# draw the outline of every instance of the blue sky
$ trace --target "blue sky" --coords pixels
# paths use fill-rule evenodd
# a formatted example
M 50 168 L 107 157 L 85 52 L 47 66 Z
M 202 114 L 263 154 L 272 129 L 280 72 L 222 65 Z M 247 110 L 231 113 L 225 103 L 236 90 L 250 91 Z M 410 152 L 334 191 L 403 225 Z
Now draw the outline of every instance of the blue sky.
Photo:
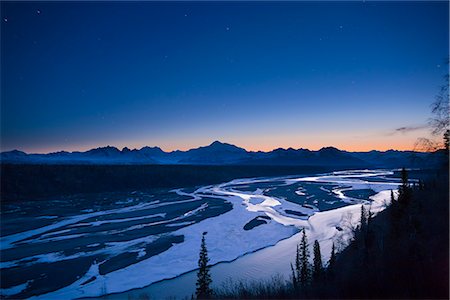
M 448 70 L 445 62 L 449 53 L 448 2 L 349 2 L 114 2 L 1 2 L 1 150 L 21 149 L 30 152 L 44 152 L 60 150 L 80 150 L 107 145 L 137 147 L 157 145 L 166 150 L 185 149 L 220 140 L 236 144 L 250 150 L 269 150 L 279 147 L 309 148 L 314 149 L 331 145 L 347 150 L 393 149 L 411 149 L 417 137 L 427 135 L 424 125 L 430 116 L 430 105 Z M 394 129 L 401 127 L 411 128 L 400 133 Z

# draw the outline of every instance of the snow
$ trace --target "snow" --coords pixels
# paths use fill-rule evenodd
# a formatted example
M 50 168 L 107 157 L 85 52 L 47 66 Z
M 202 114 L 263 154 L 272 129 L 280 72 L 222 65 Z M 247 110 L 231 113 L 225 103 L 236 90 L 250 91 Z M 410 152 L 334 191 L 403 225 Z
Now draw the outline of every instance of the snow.
M 55 219 L 59 217 L 57 216 L 41 216 L 39 217 L 35 218 L 37 219 Z
M 55 235 L 63 234 L 71 231 L 71 229 L 66 229 L 64 230 L 57 231 L 46 233 L 47 234 L 42 234 L 41 237 L 44 238 Z
M 117 223 L 124 222 L 146 219 L 151 218 L 155 218 L 159 217 L 160 218 L 164 218 L 166 215 L 166 213 L 158 213 L 158 214 L 136 217 L 124 218 L 108 220 L 98 221 L 86 223 L 78 223 L 77 226 L 99 226 L 105 224 Z
M 56 222 L 50 225 L 27 231 L 15 234 L 2 237 L 0 245 L 0 250 L 12 248 L 14 243 L 24 240 L 43 233 L 65 226 L 73 224 L 78 223 L 83 220 L 107 214 L 121 213 L 134 211 L 139 210 L 144 210 L 155 206 L 157 204 L 149 203 L 140 203 L 140 204 L 123 208 L 107 210 L 108 211 L 101 211 L 84 214 L 66 218 L 64 220 Z
M 303 191 L 299 190 L 295 191 L 296 194 L 300 196 L 305 196 L 306 195 Z
M 142 210 L 183 203 L 197 201 L 202 198 L 197 196 L 192 199 L 177 201 L 159 203 L 159 200 L 146 203 L 140 203 L 136 205 L 115 209 L 93 212 L 70 217 L 46 226 L 31 230 L 15 234 L 2 237 L 0 244 L 0 250 L 13 248 L 15 243 L 25 240 L 34 236 L 66 226 L 70 225 L 77 226 L 83 226 L 87 224 L 80 224 L 81 221 L 103 215 L 114 214 L 118 214 Z M 151 226 L 165 223 L 166 221 L 160 222 L 148 223 L 147 226 Z M 138 228 L 143 225 L 136 225 L 135 227 L 131 227 L 124 231 L 132 230 Z M 159 216 L 165 216 L 165 214 L 156 214 L 152 217 Z M 122 222 L 123 219 L 117 219 L 115 222 Z M 101 222 L 113 222 L 112 220 L 100 221 Z M 94 226 L 99 223 L 94 222 Z M 180 218 L 175 218 L 174 221 Z
M 1 288 L 0 291 L 0 295 L 4 297 L 5 296 L 10 296 L 18 294 L 25 290 L 28 286 L 31 281 L 28 281 L 24 283 L 19 285 L 8 288 Z
M 146 254 L 146 252 L 145 247 L 144 249 L 140 249 L 138 252 L 137 258 L 140 258 L 145 256 Z
M 383 210 L 390 201 L 390 190 L 396 191 L 399 183 L 381 182 L 370 182 L 359 179 L 353 179 L 349 180 L 346 178 L 369 177 L 392 175 L 392 172 L 371 172 L 367 171 L 360 174 L 351 174 L 349 175 L 345 172 L 337 172 L 340 176 L 328 176 L 288 179 L 287 182 L 307 181 L 328 183 L 332 184 L 341 183 L 351 187 L 345 189 L 362 189 L 369 187 L 377 192 L 377 194 L 368 198 L 373 201 L 363 201 L 356 199 L 346 197 L 341 193 L 344 189 L 340 188 L 333 189 L 333 192 L 337 194 L 343 201 L 354 200 L 359 203 L 331 210 L 316 213 L 308 219 L 309 226 L 305 228 L 311 248 L 314 240 L 318 240 L 320 244 L 324 261 L 328 261 L 332 243 L 339 241 L 345 245 L 351 237 L 351 226 L 355 227 L 359 222 L 361 205 L 375 214 Z M 277 246 L 268 248 L 263 250 L 268 252 L 265 256 L 266 260 L 271 257 L 283 253 L 290 253 L 290 257 L 293 258 L 296 244 L 300 241 L 301 235 L 300 233 L 288 239 L 280 242 Z M 336 227 L 342 227 L 342 231 L 337 230 Z M 285 271 L 289 272 L 287 266 Z
M 331 191 L 330 190 L 325 188 L 322 186 L 321 185 L 320 190 L 321 190 L 325 192 L 330 193 Z
M 361 204 L 356 204 L 317 213 L 309 218 L 309 227 L 305 228 L 312 254 L 312 246 L 315 240 L 319 241 L 324 262 L 328 261 L 331 250 L 332 242 L 337 243 L 339 239 L 344 239 L 344 244 L 351 237 L 350 228 L 344 225 L 348 221 L 354 226 L 356 226 L 360 217 Z M 257 276 L 264 276 L 268 279 L 277 272 L 286 276 L 290 275 L 289 263 L 294 261 L 296 245 L 300 242 L 302 234 L 299 233 L 289 238 L 281 241 L 274 246 L 266 248 L 253 254 L 245 256 L 227 265 L 227 267 L 236 270 L 250 267 L 254 269 Z M 370 198 L 374 201 L 369 205 L 364 205 L 368 210 L 369 206 L 371 210 L 375 214 L 385 208 L 385 200 L 389 202 L 390 196 L 390 191 L 386 190 L 378 193 Z M 344 229 L 341 232 L 335 228 L 338 226 Z M 350 220 L 346 220 L 347 216 L 351 216 Z
M 169 224 L 165 225 L 168 227 L 172 227 L 185 226 L 190 225 L 194 223 L 195 223 L 195 221 L 191 221 L 189 222 L 182 222 Z
M 234 205 L 232 210 L 216 217 L 206 219 L 200 222 L 173 232 L 174 235 L 184 235 L 184 243 L 173 245 L 169 250 L 124 268 L 101 276 L 96 268 L 92 266 L 88 273 L 69 286 L 56 291 L 35 297 L 39 299 L 52 299 L 90 297 L 102 296 L 107 286 L 107 293 L 113 293 L 122 292 L 134 288 L 144 287 L 153 282 L 168 278 L 172 278 L 196 268 L 198 252 L 203 232 L 208 232 L 207 239 L 210 260 L 212 264 L 222 261 L 231 261 L 243 255 L 277 243 L 281 239 L 291 236 L 299 230 L 293 226 L 285 226 L 277 222 L 270 222 L 247 231 L 243 230 L 244 225 L 257 216 L 257 212 L 271 211 L 271 205 L 276 205 L 276 201 L 263 202 L 257 205 L 248 204 L 254 208 L 254 212 L 247 210 L 247 206 L 242 206 L 243 199 L 231 192 L 222 191 L 210 186 L 199 189 L 193 193 L 186 193 L 179 190 L 174 190 L 181 195 L 190 195 L 195 199 L 201 198 L 201 194 L 208 193 L 208 197 L 213 197 L 230 201 Z M 273 210 L 269 214 L 276 217 L 280 214 Z M 241 194 L 241 196 L 252 198 L 251 194 Z M 94 276 L 95 280 L 81 285 Z M 142 272 L 142 270 L 152 270 L 152 272 Z M 259 198 L 267 196 L 258 195 Z M 302 219 L 301 223 L 306 224 Z
M 100 254 L 113 255 L 120 253 L 129 252 L 137 252 L 136 249 L 140 250 L 142 246 L 154 242 L 159 236 L 149 236 L 122 242 L 110 242 L 104 243 L 104 247 L 100 249 L 94 251 L 86 252 L 79 252 L 75 254 L 66 256 L 63 252 L 54 252 L 43 254 L 41 254 L 14 261 L 0 262 L 0 268 L 8 268 L 18 266 L 29 266 L 40 263 L 51 263 L 79 258 L 84 257 L 92 256 Z M 88 245 L 91 247 L 94 247 L 101 244 Z
M 232 278 L 235 282 L 241 280 L 254 280 L 258 281 L 269 280 L 274 274 L 279 274 L 288 279 L 291 273 L 290 266 L 295 257 L 295 249 L 301 239 L 302 234 L 298 233 L 288 238 L 280 241 L 274 245 L 243 256 L 233 261 L 219 263 L 211 268 L 214 286 L 218 287 Z M 337 246 L 337 250 L 343 249 L 351 237 L 351 226 L 357 226 L 360 216 L 361 203 L 316 213 L 299 225 L 306 224 L 305 228 L 312 254 L 312 247 L 315 240 L 319 241 L 324 262 L 328 262 L 333 242 Z M 149 293 L 152 297 L 163 298 L 172 296 L 189 297 L 195 290 L 195 272 L 191 272 L 172 280 L 159 282 L 144 289 L 137 290 L 133 295 L 137 296 L 141 293 Z M 364 202 L 365 207 L 375 214 L 383 210 L 390 199 L 390 189 L 394 186 L 388 183 L 383 186 L 375 182 L 378 193 L 370 197 L 371 201 Z M 269 215 L 274 221 L 289 225 L 286 219 L 277 215 Z M 331 183 L 340 179 L 330 177 L 329 179 L 320 179 Z M 118 299 L 127 297 L 126 293 L 117 295 Z M 210 240 L 211 236 L 208 234 L 207 239 L 208 245 L 214 242 Z M 360 186 L 361 182 L 357 181 L 353 185 Z M 337 230 L 336 227 L 341 227 L 342 231 Z M 257 227 L 264 228 L 265 224 Z M 371 186 L 373 184 L 363 182 Z
M 34 297 L 38 299 L 70 299 L 84 297 L 98 297 L 106 293 L 117 293 L 146 286 L 160 280 L 174 278 L 181 274 L 196 269 L 201 237 L 203 233 L 207 232 L 206 240 L 211 264 L 233 261 L 230 265 L 239 266 L 232 271 L 236 274 L 242 269 L 242 262 L 250 261 L 258 266 L 265 265 L 265 270 L 258 269 L 261 276 L 269 272 L 273 275 L 278 269 L 284 273 L 289 272 L 289 263 L 294 257 L 293 253 L 300 238 L 299 230 L 305 228 L 310 242 L 318 239 L 326 261 L 333 242 L 339 240 L 344 244 L 351 238 L 349 228 L 358 222 L 361 202 L 375 214 L 385 208 L 385 200 L 390 198 L 390 190 L 397 189 L 398 183 L 386 182 L 370 182 L 364 179 L 368 177 L 392 175 L 392 171 L 362 171 L 341 172 L 311 177 L 285 178 L 240 179 L 221 184 L 202 187 L 191 193 L 178 189 L 172 191 L 179 195 L 190 197 L 186 200 L 158 203 L 142 203 L 124 208 L 100 212 L 94 212 L 64 219 L 51 225 L 2 238 L 2 249 L 10 247 L 14 243 L 38 234 L 76 223 L 99 215 L 139 210 L 200 200 L 204 197 L 226 200 L 232 204 L 233 209 L 223 214 L 191 224 L 182 220 L 207 208 L 208 203 L 204 203 L 200 207 L 172 219 L 136 225 L 120 230 L 112 230 L 104 233 L 115 234 L 145 227 L 163 224 L 170 226 L 190 225 L 170 233 L 184 236 L 184 242 L 175 244 L 166 251 L 104 275 L 99 274 L 97 262 L 92 265 L 87 273 L 68 286 L 52 292 Z M 281 185 L 290 185 L 305 182 L 319 182 L 336 186 L 332 191 L 340 200 L 352 204 L 341 208 L 320 212 L 315 206 L 305 207 L 288 201 L 280 197 L 270 197 L 263 194 L 264 190 L 258 189 L 253 192 L 243 192 L 232 188 L 237 185 L 276 181 L 281 181 Z M 57 261 L 91 255 L 97 253 L 109 253 L 136 252 L 139 259 L 146 255 L 143 246 L 155 240 L 155 235 L 129 241 L 105 243 L 104 248 L 89 252 L 82 252 L 66 257 L 59 253 L 50 253 L 12 262 L 4 262 L 13 265 Z M 363 201 L 345 196 L 342 192 L 348 189 L 367 189 L 368 187 L 378 193 L 371 197 L 371 201 Z M 263 214 L 271 218 L 270 222 L 246 231 L 242 228 L 251 220 Z M 116 219 L 85 223 L 95 227 L 104 223 L 123 222 L 127 219 Z M 290 215 L 284 212 L 289 209 L 309 215 L 309 219 Z M 128 218 L 128 220 L 151 218 L 151 216 Z M 338 232 L 337 225 L 345 230 Z M 345 222 L 351 225 L 346 227 Z
M 70 235 L 65 235 L 54 237 L 42 239 L 37 239 L 29 241 L 29 243 L 47 242 L 64 240 L 68 239 L 72 239 L 82 237 L 86 235 L 87 234 L 74 234 Z
M 269 279 L 275 274 L 282 274 L 287 279 L 290 274 L 289 264 L 294 261 L 296 245 L 301 241 L 302 232 L 289 238 L 281 241 L 272 247 L 268 247 L 251 255 L 247 255 L 233 262 L 221 264 L 217 266 L 220 270 L 221 278 L 224 279 L 228 276 L 232 276 L 235 280 L 241 279 L 236 271 L 245 269 L 254 270 L 254 272 L 243 279 L 252 279 L 256 280 Z M 355 204 L 327 211 L 319 212 L 309 218 L 309 227 L 305 227 L 312 254 L 312 247 L 315 240 L 320 243 L 322 256 L 324 262 L 328 262 L 332 244 L 333 243 L 337 244 L 340 239 L 344 239 L 343 243 L 347 242 L 351 235 L 349 227 L 344 226 L 347 221 L 347 216 L 351 216 L 352 225 L 355 227 L 359 220 L 361 205 Z M 383 191 L 371 197 L 373 199 L 371 211 L 375 213 L 384 209 L 384 200 L 390 200 L 390 191 Z M 336 226 L 342 227 L 344 231 L 337 231 Z M 220 279 L 215 283 L 220 286 Z M 214 277 L 215 271 L 213 266 L 212 271 Z M 370 205 L 365 205 L 367 209 Z

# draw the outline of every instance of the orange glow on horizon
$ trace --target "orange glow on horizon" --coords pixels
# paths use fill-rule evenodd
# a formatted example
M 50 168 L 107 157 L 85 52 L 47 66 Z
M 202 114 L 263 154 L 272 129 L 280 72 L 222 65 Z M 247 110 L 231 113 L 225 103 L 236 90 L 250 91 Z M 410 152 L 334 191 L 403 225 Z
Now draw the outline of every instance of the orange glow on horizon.
M 299 143 L 294 144 L 286 143 L 272 144 L 267 141 L 267 143 L 251 143 L 245 142 L 221 140 L 221 142 L 231 144 L 243 148 L 248 151 L 258 151 L 269 152 L 276 149 L 281 148 L 285 149 L 292 148 L 297 150 L 301 148 L 316 151 L 324 147 L 334 147 L 340 150 L 352 152 L 367 152 L 372 150 L 385 151 L 389 150 L 410 151 L 414 150 L 415 146 L 415 140 L 405 140 L 397 139 L 396 142 L 388 141 L 374 140 L 364 143 L 356 141 L 349 141 L 345 142 L 341 141 L 337 143 Z M 33 149 L 17 149 L 29 153 L 42 154 L 61 151 L 75 152 L 77 151 L 84 152 L 96 148 L 110 146 L 115 147 L 121 150 L 125 147 L 131 149 L 140 149 L 146 146 L 155 147 L 159 147 L 166 152 L 170 152 L 178 150 L 185 151 L 196 148 L 210 145 L 214 141 L 200 143 L 185 143 L 181 144 L 175 143 L 162 143 L 159 145 L 146 144 L 141 142 L 129 143 L 122 142 L 118 143 L 89 144 L 81 146 L 69 145 L 66 147 L 53 147 Z
M 343 130 L 317 130 L 313 128 L 304 129 L 300 128 L 294 132 L 286 130 L 276 130 L 269 132 L 265 130 L 245 130 L 244 126 L 242 132 L 233 132 L 227 131 L 223 132 L 215 131 L 207 134 L 194 132 L 189 130 L 181 133 L 154 136 L 148 136 L 144 134 L 138 134 L 134 136 L 118 137 L 106 137 L 88 141 L 66 141 L 56 140 L 42 147 L 27 147 L 27 145 L 17 145 L 16 149 L 31 153 L 47 153 L 59 151 L 84 151 L 109 145 L 116 147 L 121 150 L 125 147 L 131 149 L 140 149 L 145 146 L 158 147 L 167 152 L 178 150 L 184 151 L 209 145 L 216 140 L 243 148 L 249 151 L 261 151 L 266 152 L 280 148 L 307 149 L 315 151 L 325 147 L 334 147 L 338 149 L 353 152 L 365 152 L 373 150 L 384 151 L 393 149 L 402 151 L 415 149 L 418 138 L 423 137 L 436 140 L 441 138 L 432 136 L 427 128 L 423 128 L 403 133 L 388 128 L 384 129 L 375 128 L 371 129 L 359 128 L 354 128 Z M 2 151 L 14 149 L 2 149 Z
M 390 142 L 379 141 L 375 141 L 363 143 L 359 143 L 355 141 L 351 142 L 327 143 L 306 143 L 301 145 L 299 144 L 295 145 L 295 144 L 290 145 L 288 144 L 278 145 L 274 146 L 269 144 L 265 145 L 257 144 L 259 145 L 253 145 L 249 144 L 240 146 L 249 151 L 265 151 L 263 152 L 271 151 L 278 148 L 283 148 L 285 149 L 290 148 L 297 149 L 301 148 L 310 150 L 315 151 L 319 150 L 325 147 L 334 147 L 341 150 L 352 152 L 366 152 L 374 150 L 382 151 L 393 150 L 406 151 L 410 151 L 414 150 L 415 146 L 416 140 L 408 140 L 404 141 L 400 140 L 394 143 Z

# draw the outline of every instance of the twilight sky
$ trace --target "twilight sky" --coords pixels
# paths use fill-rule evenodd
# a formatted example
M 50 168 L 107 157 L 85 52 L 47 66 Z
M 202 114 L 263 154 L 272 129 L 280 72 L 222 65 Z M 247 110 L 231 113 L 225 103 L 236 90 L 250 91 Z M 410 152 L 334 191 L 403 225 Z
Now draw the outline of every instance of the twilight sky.
M 215 140 L 232 143 L 250 150 L 269 150 L 280 147 L 319 149 L 330 145 L 347 150 L 361 150 L 412 149 L 417 137 L 429 135 L 424 125 L 430 116 L 430 106 L 448 70 L 445 63 L 449 53 L 449 2 L 286 2 L 282 3 L 262 2 L 71 2 L 7 2 L 1 1 L 1 151 L 19 149 L 28 152 L 47 152 L 59 150 L 81 150 L 108 145 L 123 147 L 161 146 L 164 150 L 185 149 L 208 144 Z

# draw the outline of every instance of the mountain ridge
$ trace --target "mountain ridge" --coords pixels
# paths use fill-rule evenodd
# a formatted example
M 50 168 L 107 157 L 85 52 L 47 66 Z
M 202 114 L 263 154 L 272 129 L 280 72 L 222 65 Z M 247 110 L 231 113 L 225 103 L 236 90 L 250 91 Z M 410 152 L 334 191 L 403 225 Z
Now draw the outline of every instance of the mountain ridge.
M 350 152 L 330 146 L 317 150 L 286 148 L 279 148 L 269 151 L 250 151 L 232 144 L 221 142 L 217 140 L 206 146 L 202 146 L 183 151 L 177 150 L 167 152 L 156 146 L 145 146 L 139 149 L 130 149 L 126 146 L 121 150 L 113 146 L 98 147 L 83 152 L 79 151 L 61 151 L 44 154 L 29 154 L 19 150 L 0 152 L 0 163 L 27 164 L 33 163 L 46 164 L 164 164 L 187 165 L 299 165 L 366 167 L 398 167 L 402 166 L 419 167 L 428 164 L 434 160 L 431 153 L 393 150 L 381 151 L 375 150 L 364 152 Z

